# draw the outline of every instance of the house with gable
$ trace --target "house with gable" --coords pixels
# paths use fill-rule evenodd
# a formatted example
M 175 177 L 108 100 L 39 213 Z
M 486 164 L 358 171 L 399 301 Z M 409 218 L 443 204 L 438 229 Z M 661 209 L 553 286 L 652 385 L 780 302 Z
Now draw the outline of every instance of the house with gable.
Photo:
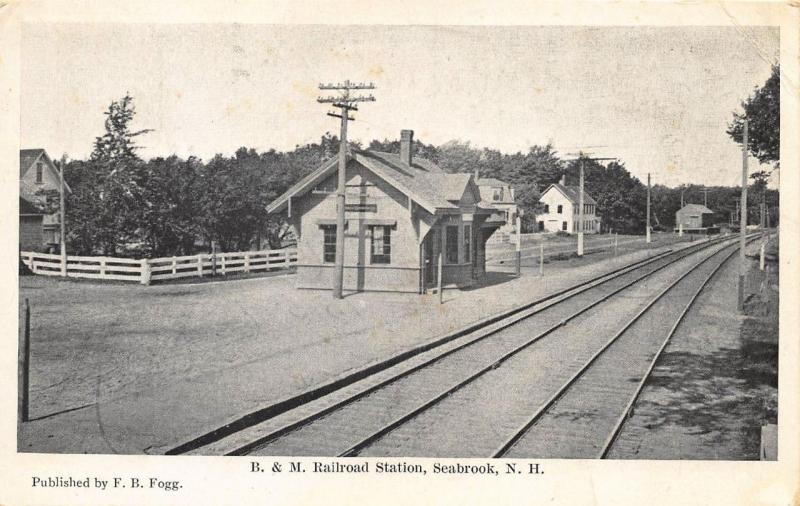
M 24 250 L 42 251 L 58 249 L 60 242 L 60 220 L 59 213 L 46 214 L 43 210 L 46 200 L 44 193 L 50 191 L 58 194 L 60 190 L 60 172 L 44 149 L 20 149 L 20 247 Z M 69 186 L 65 183 L 65 191 L 71 193 Z
M 485 244 L 490 235 L 505 223 L 499 210 L 483 200 L 472 174 L 449 174 L 429 160 L 412 156 L 413 130 L 402 130 L 400 154 L 366 150 L 350 151 L 347 156 L 345 214 L 344 289 L 360 291 L 391 291 L 423 293 L 436 283 L 438 256 L 442 255 L 443 266 L 442 279 L 444 285 L 463 287 L 471 285 L 485 274 Z M 269 213 L 283 213 L 298 237 L 297 288 L 332 289 L 336 248 L 336 198 L 338 157 L 333 157 L 268 205 Z
M 561 180 L 557 183 L 551 184 L 542 194 L 539 200 L 543 207 L 543 212 L 537 215 L 537 229 L 541 232 L 556 232 L 561 231 L 571 234 L 577 233 L 579 228 L 578 220 L 579 216 L 579 199 L 580 188 L 576 186 L 566 186 L 564 176 Z M 583 233 L 598 233 L 600 229 L 600 220 L 596 213 L 597 202 L 584 190 Z
M 495 236 L 501 235 L 506 237 L 517 232 L 516 227 L 516 220 L 517 216 L 521 216 L 515 198 L 515 191 L 509 183 L 495 178 L 485 178 L 479 177 L 479 173 L 475 171 L 475 179 L 480 191 L 482 201 L 487 202 L 499 210 L 506 223 L 500 228 Z

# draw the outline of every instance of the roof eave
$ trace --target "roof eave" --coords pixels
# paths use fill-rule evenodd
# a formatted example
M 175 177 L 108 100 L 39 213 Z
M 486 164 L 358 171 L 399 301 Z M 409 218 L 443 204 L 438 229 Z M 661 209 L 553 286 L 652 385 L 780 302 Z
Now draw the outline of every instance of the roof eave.
M 324 177 L 328 171 L 336 165 L 334 162 L 338 162 L 338 156 L 327 160 L 319 167 L 314 171 L 302 179 L 281 195 L 267 205 L 266 209 L 269 214 L 279 212 L 288 204 L 288 200 L 298 194 L 308 186 L 315 183 L 319 177 Z M 348 162 L 353 157 L 348 154 L 347 158 Z

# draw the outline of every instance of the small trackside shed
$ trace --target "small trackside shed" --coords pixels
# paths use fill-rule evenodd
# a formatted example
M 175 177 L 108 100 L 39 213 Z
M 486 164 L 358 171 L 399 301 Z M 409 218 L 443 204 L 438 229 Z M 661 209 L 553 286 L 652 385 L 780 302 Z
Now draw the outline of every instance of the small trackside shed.
M 360 291 L 390 291 L 423 293 L 436 282 L 437 258 L 442 253 L 443 265 L 443 285 L 469 286 L 485 274 L 485 244 L 490 235 L 505 223 L 502 213 L 488 202 L 481 201 L 480 192 L 471 174 L 448 174 L 429 160 L 411 156 L 413 132 L 405 129 L 401 134 L 401 154 L 394 154 L 369 150 L 350 151 L 347 156 L 346 177 L 344 272 L 344 289 Z M 298 237 L 297 288 L 332 289 L 336 243 L 336 195 L 338 158 L 334 156 L 267 206 L 269 213 L 282 213 L 294 229 Z
M 690 232 L 697 231 L 704 232 L 713 229 L 714 212 L 705 206 L 697 204 L 687 204 L 676 212 L 675 231 L 679 231 L 682 223 L 682 228 L 684 232 Z

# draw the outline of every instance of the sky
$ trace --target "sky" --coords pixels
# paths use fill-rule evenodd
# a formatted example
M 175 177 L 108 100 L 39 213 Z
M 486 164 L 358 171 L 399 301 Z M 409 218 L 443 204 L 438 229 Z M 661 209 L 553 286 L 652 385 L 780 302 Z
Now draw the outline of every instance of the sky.
M 143 158 L 175 154 L 209 159 L 218 152 L 229 156 L 239 147 L 284 150 L 318 140 L 326 132 L 338 134 L 338 119 L 325 115 L 331 108 L 317 102 L 319 82 L 372 81 L 377 102 L 361 104 L 349 129 L 349 138 L 367 143 L 373 139 L 397 139 L 401 129 L 413 129 L 418 140 L 438 145 L 454 139 L 511 153 L 550 143 L 564 156 L 582 149 L 600 157 L 616 157 L 642 181 L 650 171 L 654 184 L 739 185 L 741 176 L 741 149 L 724 132 L 740 102 L 766 81 L 779 50 L 779 29 L 754 27 L 563 27 L 255 25 L 231 24 L 92 24 L 39 24 L 24 33 L 22 43 L 21 147 L 44 147 L 53 158 L 65 153 L 71 158 L 88 158 L 95 137 L 103 134 L 103 114 L 111 101 L 132 94 L 137 112 L 133 127 L 155 129 L 139 139 Z M 751 170 L 757 170 L 758 162 L 751 158 Z

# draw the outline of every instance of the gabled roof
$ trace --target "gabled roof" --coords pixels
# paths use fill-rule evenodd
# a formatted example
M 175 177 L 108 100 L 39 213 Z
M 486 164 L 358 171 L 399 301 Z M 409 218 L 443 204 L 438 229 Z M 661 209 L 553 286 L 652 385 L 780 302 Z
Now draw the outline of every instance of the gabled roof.
M 447 200 L 451 202 L 460 202 L 467 189 L 471 176 L 463 173 L 451 174 L 444 173 L 440 174 L 434 174 L 428 173 L 423 178 L 436 186 L 439 193 Z M 480 200 L 478 197 L 476 200 Z
M 404 163 L 398 154 L 368 150 L 351 152 L 348 158 L 354 160 L 410 198 L 430 213 L 435 214 L 438 209 L 458 209 L 458 204 L 467 189 L 472 176 L 468 174 L 449 174 L 432 162 L 423 158 L 413 157 L 411 165 Z M 333 157 L 268 205 L 267 210 L 271 213 L 280 211 L 287 205 L 289 198 L 301 195 L 311 190 L 314 186 L 334 173 L 338 167 L 337 158 Z
M 512 191 L 510 184 L 495 178 L 477 178 L 476 183 L 480 192 L 482 200 L 495 204 L 515 204 L 515 200 L 512 197 Z M 502 188 L 503 198 L 500 200 L 494 200 L 494 188 Z
M 475 181 L 478 186 L 490 186 L 494 187 L 505 186 L 510 186 L 509 184 L 501 180 L 494 178 L 479 178 L 475 180 Z
M 691 213 L 710 214 L 714 214 L 714 212 L 705 206 L 698 204 L 686 204 L 683 208 L 679 209 L 679 213 Z
M 27 171 L 38 159 L 44 152 L 44 149 L 39 148 L 35 149 L 20 149 L 20 177 L 22 177 Z
M 580 186 L 566 186 L 559 183 L 553 183 L 541 194 L 543 195 L 554 188 L 564 195 L 572 204 L 579 204 L 580 198 Z M 598 203 L 584 190 L 584 204 L 596 205 Z
M 52 171 L 56 179 L 60 179 L 60 171 L 51 160 L 44 149 L 40 148 L 33 149 L 20 149 L 20 178 L 22 178 L 29 169 L 41 158 L 43 158 L 46 166 Z M 64 186 L 68 193 L 71 193 L 71 189 L 65 180 Z

